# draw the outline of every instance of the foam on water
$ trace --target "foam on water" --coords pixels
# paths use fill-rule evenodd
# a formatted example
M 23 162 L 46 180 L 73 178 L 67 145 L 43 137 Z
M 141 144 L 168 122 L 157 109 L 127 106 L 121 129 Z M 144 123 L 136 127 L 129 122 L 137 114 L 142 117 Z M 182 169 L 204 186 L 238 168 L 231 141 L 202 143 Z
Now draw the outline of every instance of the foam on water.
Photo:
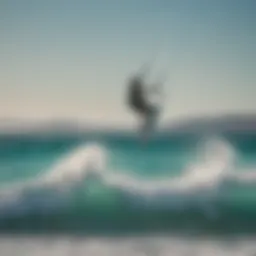
M 191 203 L 192 198 L 196 199 L 201 197 L 218 193 L 218 189 L 226 180 L 231 180 L 245 184 L 256 181 L 256 176 L 254 172 L 233 172 L 233 165 L 236 155 L 232 146 L 223 140 L 217 138 L 202 144 L 200 148 L 198 158 L 196 162 L 189 165 L 180 176 L 176 177 L 154 180 L 147 180 L 137 175 L 114 173 L 109 170 L 108 161 L 110 149 L 106 148 L 102 144 L 93 143 L 81 145 L 62 157 L 50 170 L 40 176 L 33 179 L 5 186 L 0 189 L 0 213 L 4 215 L 12 213 L 18 214 L 25 213 L 39 207 L 50 209 L 57 208 L 64 205 L 71 190 L 92 175 L 98 179 L 106 186 L 117 189 L 132 201 L 150 200 L 154 206 L 158 201 L 170 206 L 177 207 L 177 199 L 184 204 Z
M 33 179 L 8 185 L 6 185 L 0 189 L 0 216 L 8 214 L 9 215 L 25 214 L 35 208 L 40 208 L 40 210 L 50 207 L 51 210 L 64 204 L 69 190 L 83 180 L 91 172 L 97 173 L 105 167 L 104 159 L 105 155 L 102 147 L 100 148 L 95 144 L 91 144 L 87 145 L 83 145 L 76 148 L 60 159 L 57 162 L 51 169 L 41 176 Z
M 247 238 L 219 239 L 184 237 L 186 238 L 174 237 L 142 237 L 120 238 L 91 238 L 53 237 L 5 237 L 0 240 L 1 251 L 1 255 L 5 256 L 18 255 L 24 256 L 37 255 L 45 256 L 74 255 L 86 255 L 117 256 L 121 255 L 126 256 L 149 256 L 153 255 L 158 256 L 168 256 L 172 255 L 179 256 L 186 256 L 190 255 L 197 256 L 250 256 L 255 255 L 256 250 L 255 237 L 249 239 Z

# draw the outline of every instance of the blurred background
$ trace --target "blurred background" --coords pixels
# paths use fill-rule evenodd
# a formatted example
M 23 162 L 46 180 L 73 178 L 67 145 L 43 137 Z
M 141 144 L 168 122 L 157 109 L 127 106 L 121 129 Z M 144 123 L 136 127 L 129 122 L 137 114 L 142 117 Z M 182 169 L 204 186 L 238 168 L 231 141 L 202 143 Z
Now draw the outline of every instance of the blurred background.
M 206 1 L 198 0 L 98 1 L 61 1 L 1 0 L 0 5 L 0 52 L 1 58 L 0 87 L 0 211 L 1 255 L 121 255 L 252 255 L 256 253 L 255 239 L 256 223 L 255 171 L 256 147 L 256 104 L 254 99 L 256 76 L 256 32 L 255 0 L 226 0 Z M 137 129 L 139 119 L 126 103 L 127 82 L 146 63 L 150 68 L 145 77 L 146 83 L 153 84 L 164 78 L 164 95 L 158 129 L 152 135 L 146 144 L 141 142 Z

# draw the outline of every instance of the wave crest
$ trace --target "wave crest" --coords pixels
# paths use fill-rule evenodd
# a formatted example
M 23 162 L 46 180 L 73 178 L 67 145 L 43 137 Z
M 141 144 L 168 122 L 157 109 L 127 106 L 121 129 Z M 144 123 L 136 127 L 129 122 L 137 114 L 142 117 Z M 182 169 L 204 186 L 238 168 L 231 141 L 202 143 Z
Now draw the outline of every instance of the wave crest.
M 250 173 L 234 173 L 233 166 L 235 160 L 236 154 L 232 146 L 225 141 L 219 138 L 214 138 L 201 144 L 199 148 L 197 161 L 187 166 L 180 176 L 156 180 L 147 180 L 137 175 L 114 173 L 109 170 L 108 162 L 110 149 L 100 144 L 94 143 L 86 143 L 74 149 L 66 155 L 59 159 L 55 165 L 47 172 L 43 175 L 34 179 L 27 181 L 9 185 L 0 189 L 0 216 L 5 216 L 25 214 L 39 210 L 51 213 L 55 209 L 62 207 L 66 207 L 70 193 L 80 184 L 84 185 L 89 176 L 93 176 L 105 186 L 118 190 L 125 198 L 138 205 L 144 200 L 150 205 L 155 207 L 160 204 L 170 206 L 175 208 L 193 203 L 197 200 L 207 197 L 208 199 L 220 191 L 218 188 L 226 181 L 231 180 L 245 184 L 249 182 L 256 181 L 256 176 L 254 172 Z

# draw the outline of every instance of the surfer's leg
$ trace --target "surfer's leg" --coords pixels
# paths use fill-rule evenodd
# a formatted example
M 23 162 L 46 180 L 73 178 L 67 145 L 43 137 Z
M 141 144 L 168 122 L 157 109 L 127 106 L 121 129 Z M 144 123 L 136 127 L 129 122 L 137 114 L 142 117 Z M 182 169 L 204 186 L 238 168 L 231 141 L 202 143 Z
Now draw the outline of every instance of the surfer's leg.
M 142 122 L 141 133 L 143 140 L 147 140 L 149 136 L 153 133 L 155 129 L 157 124 L 158 114 L 158 113 L 157 109 L 153 108 L 149 108 L 146 113 L 144 113 Z

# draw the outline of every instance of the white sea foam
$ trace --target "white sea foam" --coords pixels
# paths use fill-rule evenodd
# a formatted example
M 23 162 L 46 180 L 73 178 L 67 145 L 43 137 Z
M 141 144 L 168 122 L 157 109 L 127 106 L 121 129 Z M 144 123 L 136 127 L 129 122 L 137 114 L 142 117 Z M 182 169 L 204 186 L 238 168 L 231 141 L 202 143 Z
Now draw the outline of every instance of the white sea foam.
M 81 145 L 59 159 L 51 169 L 41 176 L 31 180 L 10 185 L 0 188 L 0 210 L 8 206 L 10 210 L 18 205 L 22 205 L 21 201 L 29 203 L 33 197 L 33 207 L 37 201 L 36 207 L 48 201 L 54 206 L 58 206 L 54 200 L 55 198 L 58 204 L 61 196 L 65 202 L 65 196 L 63 193 L 63 188 L 75 188 L 77 184 L 87 179 L 89 175 L 93 175 L 97 178 L 105 185 L 119 190 L 125 195 L 136 200 L 148 199 L 151 198 L 154 202 L 161 202 L 165 198 L 163 204 L 169 203 L 176 207 L 178 201 L 184 204 L 192 200 L 192 197 L 198 198 L 214 192 L 215 194 L 222 182 L 228 180 L 233 180 L 245 184 L 256 181 L 256 174 L 253 172 L 244 172 L 236 173 L 232 172 L 234 160 L 236 155 L 231 145 L 220 139 L 213 139 L 203 144 L 196 162 L 188 166 L 180 176 L 173 178 L 167 178 L 160 180 L 148 180 L 144 178 L 129 174 L 114 173 L 109 170 L 108 162 L 109 154 L 109 149 L 100 144 L 94 143 Z M 43 193 L 34 193 L 34 191 L 39 191 Z M 175 198 L 175 204 L 172 202 Z M 49 195 L 50 191 L 53 194 Z
M 246 238 L 219 239 L 188 237 L 149 237 L 107 238 L 90 238 L 54 237 L 41 237 L 15 237 L 2 237 L 0 240 L 1 256 L 5 256 L 18 255 L 23 256 L 37 255 L 44 256 L 75 255 L 80 256 L 84 255 L 101 256 L 117 256 L 121 255 L 126 256 L 149 256 L 153 255 L 158 256 L 168 256 L 172 255 L 179 256 L 249 256 L 255 255 L 256 251 L 255 237 Z

